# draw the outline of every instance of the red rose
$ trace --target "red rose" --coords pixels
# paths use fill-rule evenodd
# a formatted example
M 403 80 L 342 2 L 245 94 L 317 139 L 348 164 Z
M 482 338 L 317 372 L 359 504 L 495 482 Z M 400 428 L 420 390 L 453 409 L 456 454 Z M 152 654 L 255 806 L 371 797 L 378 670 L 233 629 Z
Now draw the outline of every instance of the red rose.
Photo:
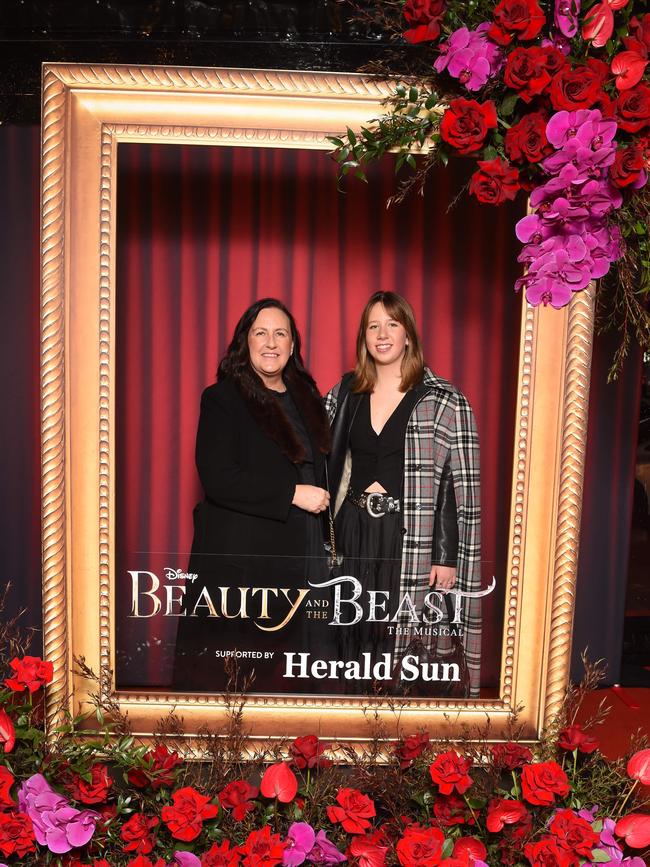
M 22 692 L 26 688 L 32 693 L 51 681 L 53 676 L 53 666 L 51 662 L 45 662 L 39 657 L 26 656 L 21 659 L 15 657 L 9 664 L 16 676 L 5 680 L 5 684 L 13 691 Z
M 468 191 L 482 203 L 500 205 L 505 201 L 514 199 L 520 187 L 518 180 L 519 172 L 498 156 L 497 158 L 489 161 L 478 161 L 479 169 L 471 177 Z
M 355 789 L 343 787 L 337 792 L 336 800 L 339 806 L 327 806 L 327 813 L 328 817 L 332 823 L 341 823 L 344 830 L 352 834 L 363 834 L 371 825 L 370 819 L 376 815 L 374 803 L 370 798 Z
M 13 776 L 9 770 L 4 766 L 0 766 L 0 810 L 6 807 L 15 808 L 16 804 L 11 797 L 10 791 L 15 781 Z
M 296 738 L 289 748 L 289 752 L 292 758 L 291 763 L 300 769 L 330 766 L 331 763 L 329 759 L 322 757 L 322 753 L 329 747 L 329 744 L 321 742 L 314 734 Z
M 627 845 L 633 848 L 645 848 L 650 846 L 650 816 L 642 814 L 630 814 L 617 822 L 615 829 L 615 833 L 619 836 L 624 838 Z
M 5 754 L 10 753 L 13 749 L 15 745 L 15 729 L 11 719 L 4 709 L 0 709 L 0 742 L 3 746 L 3 750 Z
M 646 13 L 641 20 L 640 20 L 635 16 L 630 19 L 628 28 L 631 36 L 636 40 L 644 45 L 646 49 L 650 52 L 650 13 Z
M 519 122 L 506 131 L 504 143 L 505 150 L 510 160 L 514 162 L 521 162 L 536 163 L 552 152 L 553 148 L 548 142 L 546 135 L 547 120 L 541 112 L 534 112 L 524 116 Z M 512 745 L 522 749 L 517 744 Z
M 132 816 L 124 824 L 120 830 L 120 835 L 122 839 L 126 844 L 123 849 L 127 852 L 135 852 L 141 854 L 148 854 L 153 850 L 155 843 L 154 837 L 151 833 L 154 828 L 158 825 L 159 821 L 158 817 L 148 817 L 142 813 L 137 813 Z
M 650 125 L 650 86 L 644 83 L 640 83 L 633 88 L 619 93 L 616 103 L 616 116 L 619 127 L 627 132 L 637 132 Z
M 591 58 L 584 64 L 580 65 L 573 69 L 567 64 L 553 77 L 549 90 L 549 95 L 553 108 L 557 111 L 564 110 L 573 111 L 581 109 L 589 109 L 598 101 L 602 91 L 604 82 L 608 76 L 609 70 L 604 62 Z
M 269 798 L 275 798 L 282 803 L 290 803 L 295 797 L 297 792 L 298 786 L 297 778 L 286 763 L 282 762 L 270 766 L 265 772 L 262 778 L 260 786 L 260 791 L 263 796 Z
M 429 767 L 429 771 L 433 782 L 438 785 L 441 794 L 448 795 L 455 789 L 459 794 L 463 794 L 472 784 L 472 779 L 467 772 L 472 764 L 472 760 L 468 758 L 463 758 L 454 751 L 449 751 L 439 755 Z
M 494 764 L 497 768 L 501 768 L 512 771 L 521 767 L 532 760 L 533 756 L 531 750 L 527 747 L 517 743 L 511 742 L 494 744 L 490 747 Z
M 171 832 L 174 838 L 187 842 L 196 838 L 201 832 L 204 820 L 214 818 L 218 813 L 219 808 L 215 805 L 210 803 L 210 798 L 199 794 L 191 787 L 185 787 L 172 794 L 173 806 L 163 806 L 161 813 L 163 820 Z
M 245 867 L 272 867 L 282 862 L 283 854 L 287 844 L 281 841 L 280 835 L 271 833 L 271 828 L 267 825 L 261 830 L 251 832 L 243 845 L 239 847 Z
M 90 773 L 91 778 L 88 782 L 78 773 L 72 773 L 66 783 L 66 787 L 72 798 L 86 804 L 98 804 L 106 801 L 112 786 L 112 780 L 109 774 L 107 766 L 100 763 L 91 766 Z
M 219 801 L 224 808 L 232 810 L 232 816 L 237 821 L 243 820 L 248 813 L 255 810 L 255 806 L 254 799 L 259 795 L 259 790 L 255 787 L 250 786 L 249 783 L 243 780 L 240 780 L 229 783 L 218 795 Z
M 550 806 L 555 802 L 555 795 L 563 797 L 569 793 L 570 788 L 566 774 L 556 762 L 552 761 L 526 765 L 523 769 L 521 778 L 523 795 L 524 799 L 533 805 Z
M 502 799 L 494 799 L 489 803 L 487 817 L 486 826 L 489 831 L 493 833 L 497 833 L 503 829 L 504 825 L 511 825 L 516 824 L 524 820 L 529 815 L 525 805 L 521 802 L 516 800 Z
M 126 867 L 166 867 L 166 864 L 160 857 L 154 862 L 141 854 L 126 864 Z
M 487 850 L 484 844 L 476 838 L 471 837 L 460 837 L 455 842 L 452 854 L 454 858 L 458 858 L 471 864 L 475 861 L 485 861 L 487 857 Z
M 350 854 L 360 867 L 384 867 L 388 848 L 377 841 L 374 836 L 358 836 L 353 839 L 346 853 L 349 858 Z
M 533 867 L 575 867 L 576 861 L 572 854 L 559 846 L 556 841 L 549 837 L 546 837 L 535 843 L 529 843 L 524 846 L 524 854 Z
M 589 822 L 568 809 L 558 810 L 551 822 L 549 828 L 551 832 L 557 839 L 561 846 L 570 850 L 584 859 L 590 860 L 592 850 L 599 842 L 599 835 L 594 832 Z
M 599 742 L 597 738 L 583 732 L 582 727 L 578 724 L 574 724 L 564 729 L 559 733 L 558 740 L 558 745 L 564 749 L 572 752 L 576 749 L 584 753 L 592 753 L 598 748 Z
M 402 867 L 421 867 L 425 865 L 432 867 L 440 863 L 442 856 L 442 850 L 445 840 L 443 832 L 437 828 L 423 828 L 413 825 L 406 829 L 403 836 L 397 844 L 396 849 L 398 860 Z
M 445 14 L 445 0 L 406 0 L 402 11 L 407 23 L 412 26 L 403 33 L 405 40 L 413 44 L 437 39 L 441 32 L 440 23 Z
M 165 745 L 159 744 L 154 749 L 145 753 L 142 759 L 143 767 L 128 770 L 128 779 L 131 784 L 139 788 L 146 788 L 149 784 L 155 792 L 163 786 L 169 787 L 173 785 L 176 776 L 175 769 L 183 762 L 176 751 L 170 751 Z
M 650 749 L 645 749 L 637 752 L 630 758 L 627 764 L 627 773 L 630 778 L 640 781 L 644 785 L 650 785 Z
M 419 757 L 429 746 L 429 732 L 423 732 L 411 736 L 397 743 L 395 747 L 394 754 L 400 761 L 400 768 L 403 769 L 409 766 L 415 758 Z
M 21 858 L 31 852 L 36 851 L 32 822 L 28 815 L 18 812 L 4 813 L 0 812 L 0 853 L 6 857 L 16 855 Z
M 536 47 L 525 48 L 520 47 L 513 50 L 508 56 L 504 72 L 504 82 L 510 88 L 516 91 L 527 104 L 536 96 L 543 92 L 552 79 L 546 67 L 546 55 L 543 49 Z
M 543 11 L 535 0 L 501 0 L 494 10 L 494 22 L 488 32 L 488 36 L 502 46 L 508 45 L 516 37 L 523 41 L 531 40 L 536 37 L 545 22 L 545 17 Z
M 240 862 L 240 854 L 238 848 L 231 848 L 230 840 L 225 840 L 218 846 L 215 842 L 210 849 L 201 856 L 201 867 L 234 867 Z
M 482 146 L 489 130 L 497 126 L 497 116 L 494 104 L 491 100 L 479 105 L 478 101 L 459 98 L 451 101 L 449 108 L 444 113 L 440 127 L 440 133 L 443 140 L 457 150 L 459 154 L 466 155 L 479 150 Z
M 566 64 L 566 57 L 560 50 L 552 46 L 545 46 L 540 48 L 540 52 L 543 54 L 544 60 L 544 65 L 551 78 Z
M 438 824 L 442 827 L 452 827 L 458 824 L 474 824 L 474 820 L 464 800 L 455 794 L 445 796 L 438 796 L 435 801 L 433 808 Z

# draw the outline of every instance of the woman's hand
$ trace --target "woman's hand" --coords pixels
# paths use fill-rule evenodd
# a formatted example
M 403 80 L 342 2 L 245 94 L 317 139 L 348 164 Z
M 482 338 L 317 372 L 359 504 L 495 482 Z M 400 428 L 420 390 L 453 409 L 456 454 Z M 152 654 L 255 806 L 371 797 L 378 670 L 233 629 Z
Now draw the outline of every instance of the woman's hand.
M 296 487 L 293 499 L 292 504 L 302 509 L 311 513 L 316 514 L 323 512 L 328 506 L 330 498 L 327 490 L 312 485 L 298 484 Z
M 457 574 L 456 567 L 439 565 L 434 564 L 431 569 L 429 581 L 429 586 L 441 589 L 451 590 L 455 586 Z

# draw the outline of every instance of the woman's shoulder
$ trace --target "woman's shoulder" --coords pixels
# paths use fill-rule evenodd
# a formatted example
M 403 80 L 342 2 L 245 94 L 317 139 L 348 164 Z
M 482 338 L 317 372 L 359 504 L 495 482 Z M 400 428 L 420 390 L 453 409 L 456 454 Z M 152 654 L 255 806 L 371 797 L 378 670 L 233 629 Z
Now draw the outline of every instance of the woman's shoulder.
M 225 403 L 241 402 L 241 396 L 234 382 L 230 379 L 226 378 L 207 386 L 202 393 L 201 400 L 202 405 Z
M 434 373 L 429 368 L 425 368 L 422 384 L 427 390 L 427 397 L 430 399 L 443 399 L 456 405 L 463 405 L 468 404 L 466 397 L 460 390 L 450 382 Z

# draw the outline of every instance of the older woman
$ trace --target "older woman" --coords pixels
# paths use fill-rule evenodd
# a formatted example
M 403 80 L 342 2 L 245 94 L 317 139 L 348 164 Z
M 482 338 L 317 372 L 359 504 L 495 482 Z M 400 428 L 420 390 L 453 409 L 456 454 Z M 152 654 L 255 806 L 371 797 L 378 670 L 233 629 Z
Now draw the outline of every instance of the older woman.
M 478 695 L 480 668 L 480 602 L 476 594 L 480 589 L 480 525 L 478 444 L 472 412 L 465 397 L 456 388 L 426 368 L 413 312 L 407 301 L 393 292 L 377 292 L 370 298 L 362 314 L 357 341 L 357 366 L 327 395 L 326 404 L 333 426 L 333 447 L 330 462 L 330 489 L 335 500 L 337 549 L 344 557 L 344 573 L 354 575 L 374 600 L 382 600 L 378 616 L 363 619 L 355 626 L 342 631 L 341 654 L 351 659 L 368 652 L 378 659 L 388 652 L 397 663 L 392 686 L 399 680 L 399 662 L 408 652 L 421 663 L 431 663 L 427 656 L 432 647 L 441 660 L 452 658 L 455 645 L 461 657 L 460 684 L 440 684 L 440 693 Z M 436 685 L 427 680 L 428 669 L 417 676 L 411 666 L 404 686 L 412 685 L 412 693 L 436 694 Z M 460 606 L 451 613 L 443 594 L 431 591 L 460 592 Z
M 314 381 L 302 363 L 300 337 L 293 317 L 280 301 L 264 298 L 249 307 L 238 322 L 231 343 L 218 368 L 218 381 L 203 392 L 196 448 L 196 463 L 206 499 L 194 509 L 195 531 L 188 573 L 197 576 L 186 588 L 185 616 L 180 619 L 174 679 L 176 690 L 219 690 L 225 687 L 224 660 L 234 658 L 241 676 L 255 670 L 254 692 L 287 691 L 282 679 L 282 648 L 300 651 L 306 621 L 302 610 L 281 625 L 310 577 L 315 577 L 323 557 L 322 512 L 328 508 L 329 496 L 325 486 L 325 456 L 329 448 L 329 423 Z M 269 661 L 255 654 L 265 643 L 273 649 Z

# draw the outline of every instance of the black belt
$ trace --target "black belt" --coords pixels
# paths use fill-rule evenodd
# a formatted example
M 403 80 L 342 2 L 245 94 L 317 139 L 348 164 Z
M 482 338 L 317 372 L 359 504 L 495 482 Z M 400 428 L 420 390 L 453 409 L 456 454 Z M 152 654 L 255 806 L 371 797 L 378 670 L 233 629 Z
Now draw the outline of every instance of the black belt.
M 365 492 L 359 495 L 355 494 L 351 488 L 349 488 L 345 498 L 358 507 L 366 510 L 371 517 L 378 518 L 390 513 L 400 513 L 400 500 L 382 492 Z

